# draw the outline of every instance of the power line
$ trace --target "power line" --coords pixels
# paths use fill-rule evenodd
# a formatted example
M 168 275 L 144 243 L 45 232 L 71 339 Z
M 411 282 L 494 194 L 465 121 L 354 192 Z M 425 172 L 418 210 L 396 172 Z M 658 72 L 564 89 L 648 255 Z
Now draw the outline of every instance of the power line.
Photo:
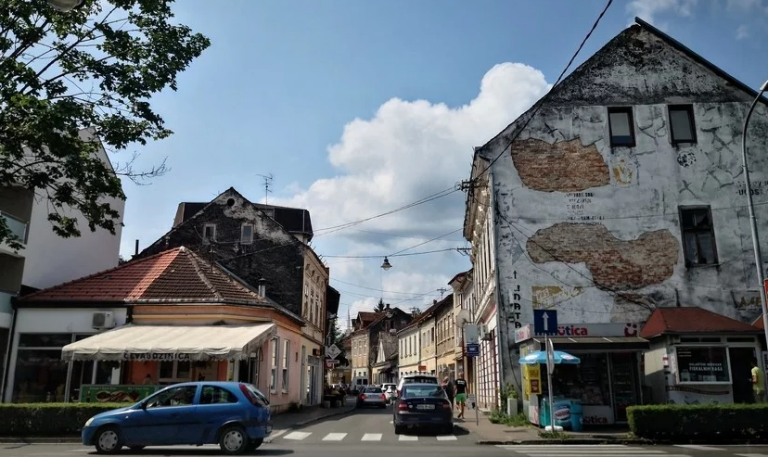
M 381 289 L 373 288 L 352 283 L 343 281 L 335 278 L 329 278 L 333 281 L 359 288 L 380 292 L 409 295 L 418 295 L 418 293 L 395 291 L 385 290 Z
M 396 256 L 401 253 L 409 250 L 423 245 L 453 234 L 464 230 L 460 228 L 444 234 L 443 234 L 423 242 L 388 255 L 388 257 L 392 257 Z
M 378 255 L 356 256 L 332 255 L 322 255 L 323 258 L 337 258 L 360 259 L 371 259 L 387 257 L 396 257 L 411 256 L 428 254 L 432 253 L 452 251 L 457 250 L 457 248 L 448 248 L 446 249 L 441 249 L 428 251 L 424 251 L 412 253 L 406 253 L 391 255 Z
M 612 4 L 614 0 L 608 0 L 606 5 L 577 49 L 563 70 L 550 90 L 540 99 L 535 104 L 532 111 L 523 124 L 514 134 L 507 144 L 500 152 L 477 177 L 478 178 L 491 168 L 493 165 L 516 140 L 522 132 L 527 126 L 547 99 L 557 88 L 566 73 L 577 57 L 592 34 L 596 29 L 598 25 Z

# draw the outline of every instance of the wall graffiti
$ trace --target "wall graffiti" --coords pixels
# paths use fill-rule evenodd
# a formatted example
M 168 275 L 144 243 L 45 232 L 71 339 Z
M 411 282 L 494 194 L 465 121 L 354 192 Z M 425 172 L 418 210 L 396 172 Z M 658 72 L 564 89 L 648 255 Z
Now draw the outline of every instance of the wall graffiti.
M 522 328 L 523 325 L 521 316 L 522 310 L 521 300 L 522 302 L 521 287 L 518 278 L 518 272 L 515 270 L 512 275 L 513 282 L 512 287 L 512 293 L 510 306 L 510 310 L 507 314 L 508 323 L 515 329 Z
M 583 293 L 582 287 L 547 286 L 531 286 L 533 309 L 545 309 L 554 307 L 558 304 Z

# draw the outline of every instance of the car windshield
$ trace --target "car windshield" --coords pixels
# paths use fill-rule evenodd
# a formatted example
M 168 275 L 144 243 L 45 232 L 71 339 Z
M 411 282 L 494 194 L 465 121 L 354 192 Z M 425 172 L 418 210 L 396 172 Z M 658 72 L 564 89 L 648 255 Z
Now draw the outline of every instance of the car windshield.
M 408 398 L 438 397 L 443 397 L 445 394 L 443 388 L 440 386 L 433 386 L 407 386 L 404 390 L 403 398 Z
M 370 388 L 366 389 L 365 393 L 382 393 L 382 392 L 381 388 L 375 387 L 377 388 Z
M 419 383 L 434 384 L 438 384 L 437 379 L 433 377 L 414 377 L 410 378 L 406 378 L 406 383 Z

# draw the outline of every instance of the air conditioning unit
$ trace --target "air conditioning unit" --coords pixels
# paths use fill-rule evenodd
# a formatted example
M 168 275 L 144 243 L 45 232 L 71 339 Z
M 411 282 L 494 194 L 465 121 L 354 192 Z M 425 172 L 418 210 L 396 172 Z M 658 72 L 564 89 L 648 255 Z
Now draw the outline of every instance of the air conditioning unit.
M 92 317 L 92 327 L 95 329 L 110 329 L 115 327 L 116 323 L 114 315 L 112 312 L 95 312 Z
M 478 327 L 478 331 L 479 337 L 482 340 L 487 341 L 491 340 L 491 335 L 487 327 L 488 326 L 484 324 L 480 324 Z

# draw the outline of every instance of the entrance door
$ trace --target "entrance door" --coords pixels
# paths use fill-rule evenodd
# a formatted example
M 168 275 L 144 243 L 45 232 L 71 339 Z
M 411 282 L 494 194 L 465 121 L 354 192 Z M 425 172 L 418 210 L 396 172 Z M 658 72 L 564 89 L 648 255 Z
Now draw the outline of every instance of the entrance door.
M 751 376 L 751 361 L 754 356 L 754 348 L 729 348 L 729 354 L 732 384 L 733 388 L 733 399 L 734 403 L 753 403 L 754 399 L 752 391 Z

